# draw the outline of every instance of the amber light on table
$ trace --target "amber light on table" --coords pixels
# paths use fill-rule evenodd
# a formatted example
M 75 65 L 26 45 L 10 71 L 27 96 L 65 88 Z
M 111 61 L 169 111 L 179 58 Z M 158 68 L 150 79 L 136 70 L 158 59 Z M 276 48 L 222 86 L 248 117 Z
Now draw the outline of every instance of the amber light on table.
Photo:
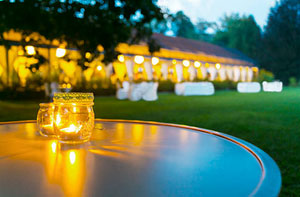
M 39 130 L 41 135 L 46 136 L 55 136 L 54 130 L 53 127 L 53 121 L 54 107 L 53 103 L 41 103 L 40 106 L 37 117 L 37 122 Z
M 94 119 L 93 102 L 94 98 L 93 93 L 55 93 L 54 96 L 54 130 L 58 138 L 61 142 L 70 143 L 78 143 L 88 141 L 91 136 L 92 132 L 94 128 Z

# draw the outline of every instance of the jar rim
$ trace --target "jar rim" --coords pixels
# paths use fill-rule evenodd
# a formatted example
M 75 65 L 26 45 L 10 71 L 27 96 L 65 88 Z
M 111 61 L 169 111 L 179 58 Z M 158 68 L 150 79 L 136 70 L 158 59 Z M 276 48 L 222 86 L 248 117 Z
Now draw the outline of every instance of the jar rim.
M 57 92 L 59 93 L 54 93 L 53 101 L 56 103 L 73 103 L 71 102 L 80 103 L 88 103 L 93 102 L 94 98 L 94 97 L 93 93 L 89 93 L 75 92 L 63 93 L 65 92 Z

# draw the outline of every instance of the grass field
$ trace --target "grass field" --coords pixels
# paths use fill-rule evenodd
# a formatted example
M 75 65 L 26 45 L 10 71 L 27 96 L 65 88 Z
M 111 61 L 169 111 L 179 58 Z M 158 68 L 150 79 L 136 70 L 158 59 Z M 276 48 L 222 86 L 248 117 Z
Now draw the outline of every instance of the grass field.
M 95 99 L 95 112 L 97 118 L 134 119 L 137 120 L 149 120 L 190 125 L 218 131 L 238 137 L 254 144 L 262 149 L 275 159 L 281 170 L 283 181 L 283 186 L 281 192 L 281 196 L 296 196 L 300 195 L 300 88 L 287 88 L 281 93 L 272 93 L 242 94 L 232 91 L 218 91 L 214 96 L 202 97 L 188 97 L 176 96 L 172 94 L 160 94 L 158 102 L 141 102 L 119 101 L 112 97 L 99 97 Z M 0 101 L 0 121 L 35 119 L 38 108 L 38 102 L 14 102 Z

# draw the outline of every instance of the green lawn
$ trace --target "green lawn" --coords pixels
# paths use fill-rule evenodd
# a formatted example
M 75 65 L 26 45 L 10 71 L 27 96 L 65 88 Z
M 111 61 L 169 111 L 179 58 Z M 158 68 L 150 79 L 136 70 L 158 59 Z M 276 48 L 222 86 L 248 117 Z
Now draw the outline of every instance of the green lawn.
M 274 158 L 281 170 L 283 181 L 282 196 L 295 196 L 300 194 L 300 88 L 287 88 L 281 93 L 272 93 L 242 94 L 232 91 L 218 91 L 214 96 L 200 97 L 188 97 L 176 96 L 172 94 L 160 94 L 158 102 L 141 102 L 119 101 L 112 97 L 99 97 L 95 99 L 95 110 L 97 118 L 112 118 L 121 119 L 150 120 L 162 122 L 176 123 L 195 126 L 215 130 L 235 136 L 250 142 L 261 148 Z M 35 119 L 38 108 L 37 102 L 8 102 L 0 101 L 0 121 Z

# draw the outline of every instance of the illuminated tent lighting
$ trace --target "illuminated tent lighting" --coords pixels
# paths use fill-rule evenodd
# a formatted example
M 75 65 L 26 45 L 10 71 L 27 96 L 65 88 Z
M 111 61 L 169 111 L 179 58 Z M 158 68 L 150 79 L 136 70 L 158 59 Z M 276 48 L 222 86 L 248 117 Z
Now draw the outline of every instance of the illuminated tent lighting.
M 0 66 L 0 77 L 3 73 L 3 69 L 1 65 Z
M 18 50 L 18 54 L 19 56 L 23 56 L 24 55 L 24 51 L 22 50 Z
M 88 59 L 90 59 L 92 55 L 90 52 L 86 52 L 85 54 L 85 58 Z
M 177 63 L 175 59 L 173 61 L 172 59 L 172 64 L 176 65 L 175 64 Z
M 69 89 L 71 88 L 71 84 L 69 82 L 66 87 Z
M 102 69 L 102 66 L 100 65 L 99 65 L 95 68 L 99 71 L 103 70 Z
M 195 60 L 194 65 L 195 68 L 199 68 L 201 65 L 202 64 L 198 61 L 196 61 Z
M 189 67 L 190 63 L 188 60 L 183 60 L 183 66 L 188 67 Z
M 258 67 L 254 67 L 251 69 L 255 72 L 258 72 Z
M 125 59 L 124 55 L 118 55 L 117 59 L 118 57 L 118 61 L 122 62 L 122 64 L 125 60 Z
M 221 67 L 221 66 L 218 62 L 215 66 L 217 70 L 218 68 L 218 71 Z
M 159 62 L 159 58 L 155 57 L 152 57 L 152 65 L 157 65 Z
M 205 63 L 205 67 L 207 67 L 208 69 L 209 65 L 208 63 L 207 63 Z
M 144 62 L 144 57 L 142 56 L 135 56 L 134 61 L 136 62 L 134 63 L 141 64 Z
M 34 46 L 25 46 L 25 49 L 28 55 L 35 55 L 36 51 L 35 53 L 35 49 Z
M 64 48 L 57 48 L 56 51 L 56 57 L 60 58 L 65 56 L 66 53 L 66 49 Z

